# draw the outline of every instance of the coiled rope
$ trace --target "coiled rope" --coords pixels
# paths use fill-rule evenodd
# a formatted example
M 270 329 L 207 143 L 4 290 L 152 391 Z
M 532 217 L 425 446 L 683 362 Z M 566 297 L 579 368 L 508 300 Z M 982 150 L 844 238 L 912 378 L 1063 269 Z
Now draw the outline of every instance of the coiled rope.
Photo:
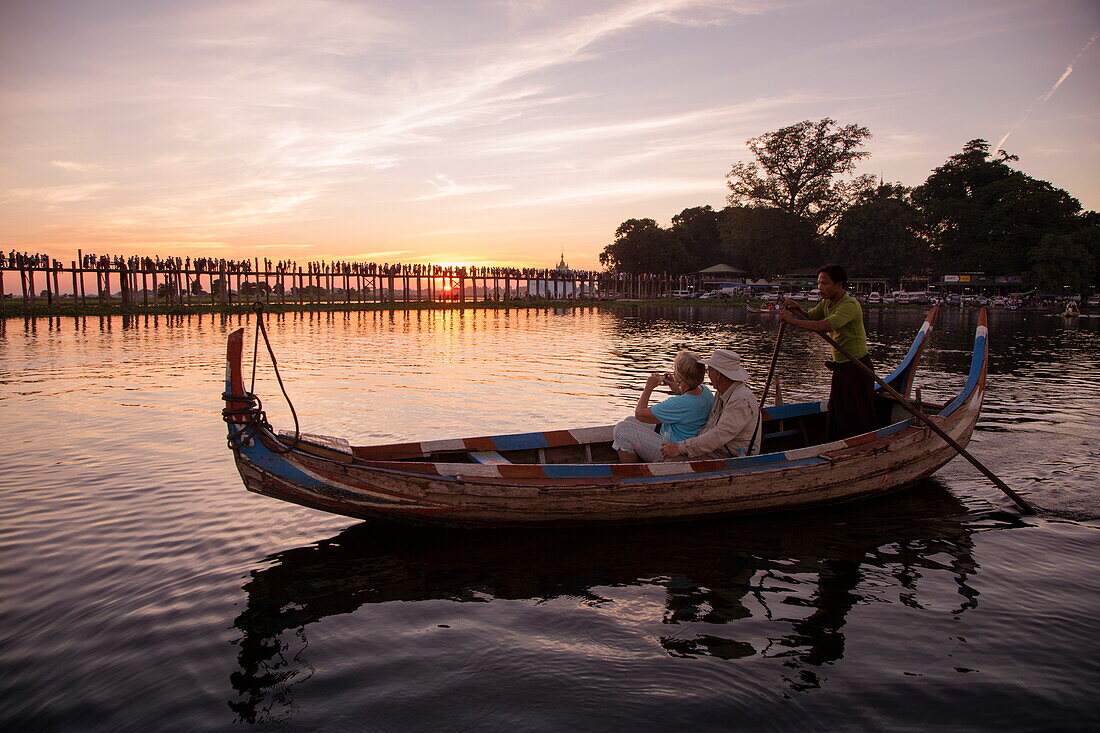
M 246 415 L 252 418 L 241 429 L 229 435 L 227 443 L 230 449 L 236 451 L 253 439 L 261 426 L 269 432 L 274 432 L 262 407 L 262 400 L 254 393 L 255 388 L 259 337 L 262 333 L 278 384 L 291 412 L 295 427 L 294 439 L 289 446 L 277 448 L 272 447 L 273 452 L 282 454 L 294 450 L 299 444 L 301 435 L 299 420 L 293 404 L 286 391 L 266 329 L 263 316 L 263 303 L 257 300 L 253 305 L 253 309 L 256 314 L 256 327 L 254 335 L 254 346 L 251 381 L 249 390 L 242 395 L 222 394 L 223 401 L 244 403 L 245 407 L 237 409 L 224 408 L 222 412 L 224 421 L 239 424 L 229 418 Z

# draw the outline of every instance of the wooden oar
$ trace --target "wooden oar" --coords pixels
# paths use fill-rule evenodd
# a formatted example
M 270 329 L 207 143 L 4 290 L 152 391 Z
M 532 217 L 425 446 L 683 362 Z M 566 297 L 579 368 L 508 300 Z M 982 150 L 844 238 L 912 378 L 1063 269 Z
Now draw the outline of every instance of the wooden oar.
M 785 321 L 781 321 L 774 347 L 768 374 L 760 401 L 759 409 L 763 410 L 769 392 L 776 367 L 781 344 L 787 324 Z
M 828 343 L 841 354 L 867 374 L 917 419 L 941 438 L 958 453 L 985 475 L 993 484 L 1013 500 L 1025 514 L 1034 515 L 1037 511 L 1006 484 L 975 458 L 929 418 L 917 409 L 905 398 L 864 364 L 856 359 L 825 332 L 816 332 Z M 801 316 L 803 320 L 808 320 L 804 311 L 796 306 L 790 309 Z
M 751 453 L 756 444 L 756 440 L 763 423 L 763 413 L 764 407 L 776 366 L 779 352 L 786 325 L 786 322 L 781 322 L 779 331 L 776 340 L 767 377 L 760 400 L 757 423 L 749 442 L 749 453 Z

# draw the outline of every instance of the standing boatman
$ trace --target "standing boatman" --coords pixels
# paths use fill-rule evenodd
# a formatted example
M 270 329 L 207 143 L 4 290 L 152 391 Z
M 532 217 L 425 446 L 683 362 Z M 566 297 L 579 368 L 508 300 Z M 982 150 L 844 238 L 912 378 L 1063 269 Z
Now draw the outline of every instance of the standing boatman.
M 822 299 L 805 314 L 806 319 L 797 318 L 792 310 L 799 307 L 795 301 L 786 299 L 781 316 L 785 322 L 802 329 L 817 332 L 825 332 L 852 356 L 872 370 L 873 365 L 869 355 L 861 305 L 846 292 L 846 270 L 838 265 L 827 265 L 818 271 L 817 282 Z M 838 440 L 871 431 L 878 427 L 878 419 L 874 405 L 874 379 L 834 348 L 832 361 L 827 361 L 825 366 L 833 372 L 827 415 L 827 434 L 829 440 Z

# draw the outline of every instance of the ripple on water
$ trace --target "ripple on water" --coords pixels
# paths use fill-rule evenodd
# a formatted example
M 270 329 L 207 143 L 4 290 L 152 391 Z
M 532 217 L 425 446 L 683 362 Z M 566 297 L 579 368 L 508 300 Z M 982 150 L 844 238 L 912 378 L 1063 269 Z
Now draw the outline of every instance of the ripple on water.
M 13 729 L 85 728 L 106 730 L 223 729 L 244 720 L 266 727 L 411 729 L 622 730 L 1091 728 L 1100 725 L 1091 691 L 1100 680 L 1100 648 L 1089 630 L 1100 596 L 1094 565 L 1100 547 L 1094 522 L 1018 518 L 1010 503 L 968 465 L 956 460 L 915 491 L 830 511 L 681 526 L 531 533 L 417 531 L 365 525 L 246 493 L 225 448 L 219 412 L 225 335 L 242 319 L 204 316 L 178 319 L 59 319 L 49 328 L 7 329 L 0 355 L 0 395 L 8 437 L 0 448 L 0 621 L 6 632 L 0 649 L 1 725 Z M 775 325 L 740 313 L 697 309 L 621 314 L 584 310 L 287 315 L 269 321 L 284 378 L 308 430 L 364 440 L 408 440 L 611 423 L 629 412 L 648 371 L 666 371 L 676 348 L 736 347 L 757 377 L 770 358 Z M 1092 379 L 1100 365 L 1097 328 L 1071 330 L 995 314 L 986 411 L 972 442 L 974 453 L 1049 514 L 1094 520 L 1098 515 L 1100 399 Z M 918 381 L 929 398 L 946 396 L 965 380 L 974 323 L 970 315 L 946 313 L 934 332 Z M 818 398 L 827 390 L 826 349 L 797 333 L 780 355 L 778 370 L 786 399 Z M 921 321 L 918 313 L 867 314 L 880 365 L 900 358 Z M 269 366 L 257 370 L 273 422 L 289 424 Z

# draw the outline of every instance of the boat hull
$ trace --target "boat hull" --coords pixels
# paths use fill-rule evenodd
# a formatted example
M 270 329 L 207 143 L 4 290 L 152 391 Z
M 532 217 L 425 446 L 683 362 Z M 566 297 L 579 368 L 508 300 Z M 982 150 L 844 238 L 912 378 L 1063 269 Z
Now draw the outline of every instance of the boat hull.
M 264 420 L 248 411 L 240 366 L 241 335 L 239 331 L 231 335 L 227 363 L 226 414 L 236 465 L 248 491 L 304 506 L 356 518 L 468 527 L 567 526 L 669 522 L 801 509 L 853 501 L 909 487 L 932 475 L 957 455 L 955 449 L 914 418 L 901 419 L 874 432 L 839 441 L 736 459 L 645 464 L 599 463 L 580 459 L 569 462 L 512 463 L 494 449 L 518 458 L 533 445 L 544 460 L 555 450 L 589 454 L 610 440 L 611 426 L 566 431 L 354 448 L 342 439 L 308 435 L 293 441 L 274 433 Z M 988 334 L 984 308 L 980 315 L 970 373 L 962 391 L 932 419 L 961 446 L 967 446 L 980 414 L 985 388 Z M 889 379 L 906 392 L 934 315 L 933 311 L 906 358 Z M 804 416 L 825 410 L 822 402 L 771 408 L 764 420 L 780 423 L 800 410 Z M 456 462 L 466 449 L 498 457 L 489 463 Z
M 488 527 L 517 526 L 573 526 L 593 524 L 627 524 L 690 520 L 808 508 L 852 501 L 906 488 L 926 479 L 955 457 L 956 451 L 925 427 L 911 426 L 893 435 L 854 446 L 840 445 L 811 460 L 785 462 L 773 468 L 761 468 L 694 477 L 629 483 L 581 481 L 575 483 L 538 485 L 517 482 L 453 479 L 411 475 L 351 465 L 301 455 L 287 461 L 317 482 L 311 485 L 287 477 L 286 471 L 270 470 L 239 453 L 236 464 L 247 489 L 256 493 L 316 509 L 362 519 L 388 519 L 423 524 Z M 975 423 L 964 413 L 941 425 L 962 446 L 967 445 Z

